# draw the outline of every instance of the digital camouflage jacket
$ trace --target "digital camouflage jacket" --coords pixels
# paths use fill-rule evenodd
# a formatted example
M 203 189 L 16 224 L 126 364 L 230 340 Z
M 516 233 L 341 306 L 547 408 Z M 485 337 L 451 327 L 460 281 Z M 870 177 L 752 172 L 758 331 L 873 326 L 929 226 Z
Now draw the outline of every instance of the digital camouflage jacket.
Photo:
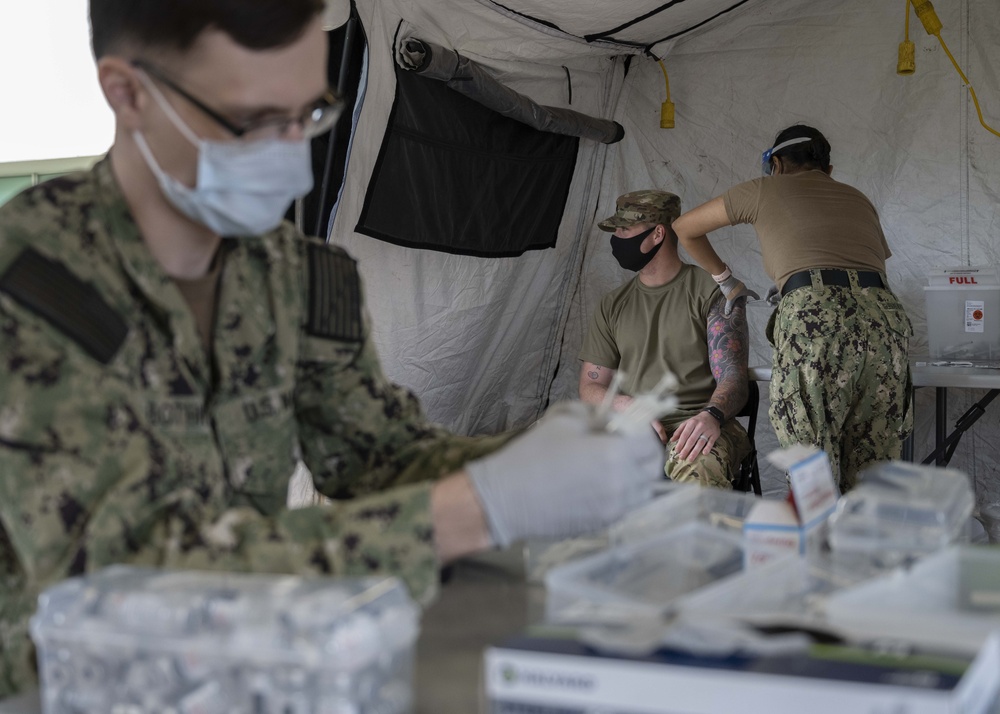
M 22 193 L 0 211 L 0 698 L 32 683 L 32 652 L 25 628 L 40 590 L 62 578 L 122 562 L 162 567 L 351 574 L 386 572 L 402 576 L 416 599 L 428 600 L 437 582 L 428 482 L 497 447 L 506 437 L 479 439 L 454 436 L 426 421 L 414 396 L 385 379 L 372 345 L 354 261 L 340 249 L 304 238 L 287 224 L 264 236 L 225 239 L 212 349 L 207 355 L 181 293 L 148 251 L 106 160 L 89 172 L 49 181 Z M 299 458 L 311 469 L 317 490 L 336 503 L 291 511 L 284 508 L 289 479 Z

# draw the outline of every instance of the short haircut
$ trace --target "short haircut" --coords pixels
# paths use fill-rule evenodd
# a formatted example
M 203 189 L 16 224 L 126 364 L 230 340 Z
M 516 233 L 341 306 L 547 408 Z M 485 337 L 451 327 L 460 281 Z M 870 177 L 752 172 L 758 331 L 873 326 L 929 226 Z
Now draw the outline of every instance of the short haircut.
M 240 45 L 252 50 L 274 49 L 291 44 L 300 37 L 308 25 L 324 9 L 324 0 L 90 0 L 90 15 L 93 51 L 96 59 L 129 46 L 180 52 L 190 49 L 200 34 L 209 29 L 220 30 Z
M 791 145 L 773 153 L 777 156 L 795 166 L 805 168 L 827 170 L 830 165 L 831 146 L 822 133 L 815 128 L 802 124 L 798 124 L 786 128 L 777 135 L 772 146 L 776 146 L 789 140 L 808 137 L 810 141 Z

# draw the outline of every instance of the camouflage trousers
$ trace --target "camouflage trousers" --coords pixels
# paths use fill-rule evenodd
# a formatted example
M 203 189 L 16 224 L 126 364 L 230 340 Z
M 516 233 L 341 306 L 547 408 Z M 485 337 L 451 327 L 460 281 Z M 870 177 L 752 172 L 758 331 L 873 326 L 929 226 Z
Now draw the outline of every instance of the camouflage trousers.
M 913 427 L 910 400 L 912 388 L 907 349 L 912 326 L 896 296 L 885 288 L 862 288 L 857 285 L 855 271 L 850 271 L 852 287 L 822 286 L 814 274 L 813 285 L 789 292 L 780 302 L 767 333 L 774 347 L 769 416 L 782 448 L 798 443 L 817 446 L 827 453 L 842 492 L 854 487 L 858 472 L 871 463 L 900 458 L 902 443 Z
M 709 453 L 702 455 L 691 461 L 683 460 L 676 454 L 675 444 L 670 443 L 667 450 L 667 457 L 664 470 L 667 477 L 676 482 L 696 482 L 703 486 L 725 489 L 730 489 L 741 464 L 751 450 L 750 442 L 747 433 L 738 421 L 731 419 L 722 426 L 720 436 Z

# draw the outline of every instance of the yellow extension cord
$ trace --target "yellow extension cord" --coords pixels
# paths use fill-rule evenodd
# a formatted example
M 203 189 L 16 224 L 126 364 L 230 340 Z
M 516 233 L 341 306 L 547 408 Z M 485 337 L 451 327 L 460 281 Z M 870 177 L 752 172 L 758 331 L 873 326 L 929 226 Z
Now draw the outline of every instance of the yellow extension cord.
M 909 10 L 911 3 L 917 15 L 928 34 L 936 37 L 956 70 L 969 90 L 975 106 L 980 123 L 988 132 L 1000 137 L 1000 132 L 996 131 L 985 122 L 976 93 L 968 78 L 962 70 L 950 51 L 940 33 L 943 26 L 936 14 L 929 0 L 906 0 L 907 11 L 906 16 L 906 42 L 909 42 L 908 34 L 909 26 Z M 900 45 L 900 63 L 897 67 L 897 71 L 903 74 L 913 73 L 904 70 L 903 53 L 903 45 Z
M 670 94 L 669 79 L 664 64 L 662 60 L 657 60 L 665 79 L 666 87 L 666 101 L 661 104 L 661 114 L 660 127 L 664 129 L 674 128 L 675 108 L 670 99 Z

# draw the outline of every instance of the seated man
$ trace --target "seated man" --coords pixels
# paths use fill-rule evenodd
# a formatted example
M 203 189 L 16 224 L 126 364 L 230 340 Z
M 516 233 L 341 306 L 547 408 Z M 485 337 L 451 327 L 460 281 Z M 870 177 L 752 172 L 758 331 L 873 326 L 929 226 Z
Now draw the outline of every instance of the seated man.
M 674 481 L 697 481 L 705 485 L 729 489 L 739 466 L 751 449 L 745 429 L 733 419 L 747 400 L 748 333 L 745 312 L 745 299 L 738 300 L 727 316 L 726 302 L 711 275 L 699 268 L 680 261 L 677 240 L 669 224 L 680 214 L 680 200 L 676 195 L 656 190 L 642 190 L 618 197 L 616 214 L 598 224 L 601 230 L 614 233 L 610 240 L 612 253 L 624 269 L 638 271 L 638 276 L 602 297 L 579 355 L 583 363 L 579 386 L 582 401 L 601 403 L 617 370 L 624 372 L 620 393 L 612 405 L 617 412 L 626 408 L 634 396 L 652 390 L 668 369 L 679 381 L 677 412 L 652 425 L 663 442 L 670 444 L 664 473 Z
M 312 185 L 309 139 L 333 126 L 339 108 L 327 89 L 327 47 L 320 0 L 90 0 L 92 34 L 100 84 L 116 118 L 116 134 L 108 156 L 91 170 L 29 188 L 0 209 L 0 682 L 0 699 L 34 683 L 33 655 L 27 625 L 39 592 L 60 579 L 121 562 L 159 567 L 360 575 L 377 572 L 402 576 L 415 599 L 427 602 L 438 582 L 437 566 L 463 555 L 526 537 L 558 538 L 600 528 L 647 498 L 662 468 L 663 450 L 645 428 L 628 434 L 592 431 L 586 404 L 555 407 L 528 433 L 476 439 L 452 435 L 426 421 L 414 396 L 385 379 L 374 351 L 355 262 L 343 251 L 302 235 L 281 219 L 293 199 Z M 292 511 L 285 508 L 289 479 L 299 459 L 308 464 L 316 489 L 334 503 Z

